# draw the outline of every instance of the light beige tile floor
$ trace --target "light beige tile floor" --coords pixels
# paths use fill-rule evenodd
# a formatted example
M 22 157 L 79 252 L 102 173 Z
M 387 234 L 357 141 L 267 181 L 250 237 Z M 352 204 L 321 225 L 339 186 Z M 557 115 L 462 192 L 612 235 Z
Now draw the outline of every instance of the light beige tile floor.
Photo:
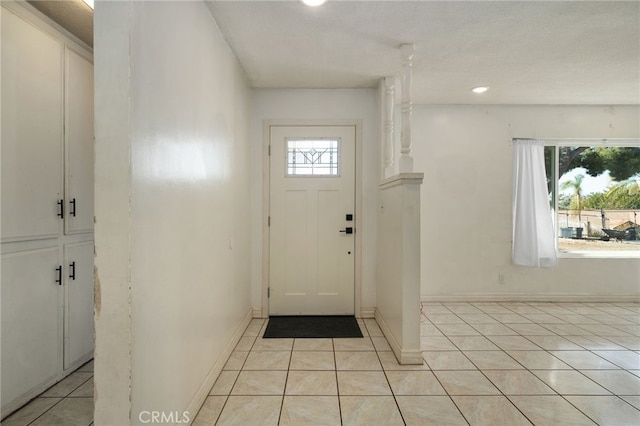
M 417 366 L 400 366 L 375 321 L 371 319 L 359 320 L 364 339 L 261 339 L 267 320 L 253 320 L 247 329 L 192 425 L 445 425 L 640 425 L 640 303 L 477 303 L 424 303 L 421 315 L 421 345 L 425 362 Z M 2 426 L 53 425 L 91 426 L 93 415 L 92 387 L 94 367 L 89 363 L 2 422 Z
M 29 425 L 38 426 L 88 426 L 93 424 L 93 361 L 89 361 L 73 373 L 49 389 L 1 422 L 1 426 L 25 426 Z
M 418 366 L 400 366 L 374 319 L 359 320 L 364 339 L 261 339 L 267 320 L 253 320 L 193 424 L 202 425 L 444 425 L 640 425 L 640 303 L 483 303 L 424 303 L 421 314 L 421 346 L 425 363 Z

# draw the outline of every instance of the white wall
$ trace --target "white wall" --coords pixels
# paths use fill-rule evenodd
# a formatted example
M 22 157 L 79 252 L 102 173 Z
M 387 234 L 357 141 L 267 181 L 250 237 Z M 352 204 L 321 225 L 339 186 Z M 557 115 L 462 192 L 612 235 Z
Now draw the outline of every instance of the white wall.
M 252 282 L 251 289 L 251 305 L 257 308 L 261 308 L 262 286 L 262 228 L 263 220 L 267 213 L 263 211 L 263 125 L 265 120 L 279 119 L 284 120 L 362 120 L 362 147 L 361 170 L 356 170 L 356 179 L 361 179 L 363 192 L 355 197 L 361 197 L 363 217 L 357 219 L 357 231 L 362 237 L 362 297 L 361 301 L 363 309 L 375 307 L 376 244 L 377 188 L 379 179 L 377 97 L 377 91 L 373 89 L 335 90 L 262 90 L 258 89 L 253 91 L 252 104 L 252 170 L 251 174 L 252 186 L 251 203 L 252 207 L 251 226 L 253 248 L 251 259 Z
M 130 214 L 129 210 L 131 181 L 130 172 L 130 145 L 129 134 L 130 122 L 129 99 L 129 4 L 125 2 L 97 2 L 94 17 L 94 84 L 95 120 L 94 211 L 95 260 L 94 267 L 95 283 L 94 420 L 96 425 L 129 424 L 130 410 L 131 325 L 130 314 Z
M 378 235 L 377 300 L 375 317 L 399 362 L 403 364 L 423 364 L 420 344 L 420 315 L 417 302 L 420 297 L 420 219 L 420 197 L 422 173 L 406 173 L 385 179 L 380 186 L 378 217 Z
M 640 259 L 560 259 L 558 267 L 551 269 L 536 269 L 512 266 L 511 262 L 512 138 L 638 138 L 640 134 L 640 108 L 635 106 L 602 107 L 598 106 L 434 106 L 414 106 L 413 121 L 413 145 L 416 171 L 426 173 L 422 190 L 422 278 L 421 293 L 423 300 L 446 299 L 489 299 L 512 298 L 553 300 L 566 299 L 600 300 L 615 297 L 640 297 Z M 499 273 L 504 276 L 504 285 L 499 284 Z
M 123 387 L 130 366 L 131 424 L 139 424 L 141 411 L 190 412 L 191 419 L 211 387 L 233 344 L 250 318 L 250 234 L 248 224 L 250 220 L 250 148 L 249 144 L 250 90 L 239 67 L 202 2 L 136 2 L 98 2 L 95 15 L 96 90 L 97 131 L 96 184 L 96 227 L 102 230 L 96 234 L 96 259 L 102 289 L 118 289 L 101 293 L 101 314 L 97 314 L 96 371 L 96 424 L 123 424 L 121 420 L 130 407 L 115 405 L 112 392 L 127 392 Z M 125 350 L 130 344 L 130 359 L 107 365 L 110 355 Z M 130 316 L 130 325 L 103 314 L 110 309 Z M 103 202 L 110 192 L 120 193 L 119 203 L 111 205 Z M 121 253 L 118 263 L 108 258 L 115 253 Z M 119 44 L 111 43 L 119 35 Z

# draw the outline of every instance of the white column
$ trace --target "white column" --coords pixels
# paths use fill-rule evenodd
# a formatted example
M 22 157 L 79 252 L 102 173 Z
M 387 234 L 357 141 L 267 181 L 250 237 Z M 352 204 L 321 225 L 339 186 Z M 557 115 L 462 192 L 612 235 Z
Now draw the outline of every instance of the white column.
M 130 66 L 131 28 L 131 2 L 96 2 L 94 27 L 95 99 L 95 218 L 95 313 L 94 386 L 96 390 L 93 420 L 96 425 L 131 425 L 131 372 L 132 368 L 131 335 L 132 326 L 131 313 L 131 174 L 130 162 L 131 156 Z
M 413 159 L 411 156 L 412 137 L 411 132 L 411 117 L 412 113 L 411 92 L 412 63 L 414 52 L 414 44 L 404 44 L 400 47 L 402 58 L 402 99 L 401 108 L 402 116 L 401 139 L 401 157 L 399 162 L 400 168 L 400 173 L 409 173 L 413 172 Z
M 384 77 L 384 145 L 383 149 L 384 157 L 384 178 L 391 177 L 394 173 L 394 130 L 394 115 L 396 78 L 392 77 Z
M 420 344 L 420 315 L 419 308 L 421 275 L 420 208 L 420 190 L 424 177 L 424 173 L 402 173 L 386 179 L 380 184 L 378 218 L 378 252 L 375 318 L 400 364 L 423 364 Z

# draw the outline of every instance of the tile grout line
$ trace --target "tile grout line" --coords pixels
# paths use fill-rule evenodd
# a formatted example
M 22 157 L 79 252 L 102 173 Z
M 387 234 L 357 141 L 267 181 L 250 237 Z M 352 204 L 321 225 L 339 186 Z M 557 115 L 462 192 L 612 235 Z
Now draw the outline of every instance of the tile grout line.
M 335 338 L 331 338 L 331 342 L 333 354 L 334 364 L 334 368 L 336 383 L 336 389 L 338 406 L 338 410 L 340 422 L 340 425 L 344 425 L 344 421 L 342 413 L 342 407 L 340 395 L 340 389 L 338 375 L 338 370 L 336 353 L 335 346 Z
M 214 425 L 217 425 L 221 417 L 225 407 L 226 407 L 232 392 L 233 388 L 234 388 L 248 358 L 249 354 L 253 349 L 263 327 L 264 327 L 265 322 L 264 320 L 258 332 L 258 336 L 250 336 L 254 337 L 253 342 L 250 347 L 246 357 L 243 362 L 233 383 L 227 394 L 223 396 L 225 396 L 225 400 L 215 420 Z M 194 421 L 197 417 L 197 413 L 194 419 Z M 223 369 L 221 372 L 225 370 L 223 365 Z M 235 350 L 235 347 L 232 352 L 232 354 Z M 215 387 L 215 381 L 213 385 Z M 211 396 L 210 394 L 206 397 Z M 246 329 L 245 332 L 246 334 Z M 231 370 L 226 370 L 229 371 Z
M 404 414 L 397 399 L 397 396 L 392 387 L 388 377 L 387 372 L 382 363 L 379 352 L 374 344 L 374 348 L 376 355 L 377 359 L 379 363 L 392 396 L 395 404 L 397 408 L 401 419 L 404 425 L 408 424 L 407 423 L 404 417 Z M 365 322 L 365 328 L 367 329 L 367 333 L 370 335 L 368 328 Z M 422 362 L 426 362 L 424 359 L 424 357 Z M 373 345 L 373 339 L 372 342 Z
M 289 373 L 291 369 L 291 365 L 293 356 L 293 351 L 295 346 L 296 338 L 292 338 L 291 348 L 289 355 L 289 360 L 285 376 L 284 386 L 282 392 L 282 397 L 280 405 L 280 409 L 278 417 L 278 424 L 282 423 L 281 422 L 284 405 L 284 401 L 286 396 L 286 392 L 288 384 Z
M 478 367 L 478 365 L 471 360 L 469 360 L 486 379 L 492 384 L 509 403 L 529 421 L 534 424 L 518 406 L 510 399 L 508 395 L 504 394 L 504 392 L 485 374 L 483 370 Z M 588 418 L 596 423 L 594 419 L 593 419 L 573 404 L 566 398 L 565 399 L 565 394 L 562 394 L 552 388 L 547 384 L 541 381 L 543 383 L 553 391 L 555 395 L 560 396 L 563 400 L 567 402 L 577 410 Z M 519 336 L 524 338 L 529 341 L 533 344 L 541 348 L 541 351 L 535 350 L 535 352 L 543 352 L 557 359 L 550 351 L 538 345 L 516 330 L 511 329 Z M 572 371 L 577 371 L 585 377 L 597 385 L 610 392 L 610 391 L 602 386 L 598 383 L 593 380 L 580 371 L 573 367 L 574 366 L 569 365 Z M 447 390 L 443 387 L 447 394 L 463 416 L 467 422 L 469 422 L 464 415 Z M 514 359 L 515 362 L 523 366 L 526 371 L 533 375 L 540 380 L 531 370 Z M 432 324 L 442 332 L 444 336 L 450 340 L 448 335 L 441 330 L 436 324 Z M 506 350 L 500 347 L 500 352 L 501 352 L 513 359 L 506 351 Z M 610 393 L 614 395 L 626 403 L 626 404 L 631 405 L 626 401 L 619 397 L 621 396 L 615 394 L 612 392 Z M 510 328 L 507 324 L 498 321 L 498 323 L 507 327 Z M 454 313 L 459 319 L 463 320 L 465 324 L 469 325 L 468 323 Z M 463 356 L 465 352 L 459 349 Z M 541 325 L 534 321 L 531 323 Z M 585 349 L 588 353 L 592 351 Z M 434 375 L 439 382 L 438 377 L 434 374 Z M 448 370 L 451 371 L 460 371 L 458 370 Z M 454 346 L 459 347 L 452 342 Z M 525 395 L 517 395 L 520 396 L 527 396 Z M 488 337 L 483 335 L 484 338 Z M 469 396 L 468 394 L 464 396 Z M 465 354 L 465 358 L 467 358 Z
M 561 393 L 552 388 L 547 383 L 543 381 L 543 383 L 553 390 L 557 396 L 559 396 L 565 401 L 575 408 L 576 410 L 582 414 L 587 418 L 593 421 L 597 424 L 597 422 L 576 406 L 569 401 L 565 396 L 566 394 Z M 544 348 L 542 348 L 542 352 L 543 351 L 547 354 L 559 360 L 567 365 L 572 369 L 567 371 L 577 371 L 574 367 L 569 364 L 565 363 L 564 361 L 557 357 L 548 350 Z M 539 377 L 532 372 L 529 368 L 525 367 L 527 371 L 528 371 L 532 374 L 539 379 Z M 512 402 L 512 403 L 520 412 L 520 409 Z M 561 336 L 556 333 L 556 334 L 553 335 L 558 335 L 559 337 L 563 337 L 565 336 Z M 547 328 L 543 324 L 542 327 Z M 549 330 L 554 333 L 553 330 Z
M 607 391 L 612 395 L 623 401 L 628 405 L 634 408 L 631 404 L 623 399 L 618 395 L 603 386 L 584 374 L 584 373 L 571 365 L 567 364 L 570 368 L 569 372 L 570 371 L 575 371 L 580 373 L 584 377 L 592 382 L 598 386 L 601 387 Z M 582 410 L 573 404 L 566 398 L 567 394 L 563 394 L 551 388 L 555 393 L 555 395 L 559 396 L 565 401 L 575 408 L 579 412 L 597 424 L 597 421 L 589 416 Z M 522 335 L 519 331 L 513 330 L 520 336 L 541 347 L 541 351 L 563 362 L 565 362 L 561 359 L 560 359 L 553 354 L 549 350 L 538 345 L 534 342 L 527 338 L 527 335 Z M 485 375 L 483 371 L 481 371 L 485 376 L 510 402 L 527 420 L 531 421 L 520 409 L 517 405 L 513 403 L 510 398 L 506 395 Z M 594 355 L 598 356 L 598 354 L 593 353 L 593 351 L 583 347 L 583 349 L 579 350 L 575 350 L 580 352 L 585 351 Z M 532 374 L 540 380 L 530 369 L 523 365 L 524 369 Z M 556 333 L 552 330 L 549 330 L 556 336 L 563 338 L 567 340 L 565 336 L 561 336 Z M 598 395 L 586 394 L 582 396 L 610 396 L 608 395 Z M 540 324 L 534 321 L 533 323 L 540 325 L 545 328 L 544 324 Z M 504 352 L 509 356 L 505 349 L 499 348 Z M 551 387 L 548 384 L 543 381 L 543 382 L 547 387 Z M 508 324 L 503 323 L 499 322 L 500 323 L 508 327 Z M 601 358 L 608 362 L 611 362 L 602 357 Z M 557 318 L 565 323 L 567 323 L 560 318 Z M 525 395 L 517 395 L 520 396 L 527 396 Z M 521 365 L 522 364 L 515 360 L 517 362 Z M 577 395 L 570 395 L 573 396 L 579 396 Z M 544 369 L 540 370 L 544 372 Z M 596 370 L 602 370 L 601 368 Z M 628 371 L 625 368 L 624 371 Z M 534 351 L 537 352 L 537 350 Z
M 460 350 L 461 353 L 470 363 L 476 367 L 477 371 L 479 371 L 491 385 L 495 387 L 503 398 L 505 398 L 522 416 L 533 424 L 533 423 L 508 397 L 485 373 L 483 369 L 482 369 L 474 362 L 465 355 L 464 351 Z M 456 403 L 449 393 L 445 387 L 445 391 L 449 395 L 451 399 L 454 404 L 458 409 L 465 419 L 470 425 L 470 420 L 466 418 L 466 417 L 460 408 Z M 520 365 L 522 365 L 510 356 L 504 349 L 497 345 L 496 345 L 499 349 L 496 353 L 501 353 L 508 357 Z M 500 324 L 504 324 L 499 321 Z M 461 317 L 460 319 L 464 321 Z M 465 324 L 470 325 L 465 322 Z M 508 371 L 507 369 L 503 371 Z M 523 368 L 527 368 L 523 366 Z
M 581 409 L 567 398 L 593 398 L 593 402 L 600 398 L 598 406 L 604 401 L 616 401 L 615 404 L 621 404 L 636 413 L 640 411 L 632 402 L 627 401 L 623 391 L 609 390 L 610 385 L 599 384 L 600 376 L 589 377 L 586 373 L 591 372 L 621 371 L 633 379 L 630 383 L 636 383 L 638 375 L 633 373 L 634 369 L 640 370 L 638 363 L 640 359 L 640 321 L 632 322 L 631 317 L 640 318 L 639 304 L 633 305 L 639 312 L 628 309 L 628 319 L 624 317 L 625 312 L 613 310 L 616 304 L 578 304 L 571 306 L 561 303 L 554 304 L 546 303 L 525 303 L 511 304 L 507 302 L 497 302 L 486 306 L 476 306 L 472 303 L 464 303 L 479 310 L 485 315 L 492 316 L 482 309 L 492 310 L 490 306 L 498 306 L 527 319 L 525 315 L 547 315 L 561 321 L 557 323 L 538 322 L 532 319 L 528 324 L 536 325 L 548 330 L 550 334 L 534 334 L 537 330 L 531 326 L 531 333 L 526 332 L 527 327 L 512 327 L 515 323 L 506 323 L 496 320 L 496 324 L 509 329 L 517 336 L 534 345 L 537 349 L 504 349 L 498 346 L 493 352 L 505 355 L 511 359 L 525 371 L 533 375 L 548 387 L 550 386 L 533 372 L 556 371 L 576 372 L 589 383 L 605 390 L 608 394 L 598 395 L 590 394 L 584 388 L 574 393 L 561 393 L 552 388 L 553 393 L 547 396 L 559 397 L 558 402 L 580 415 L 597 423 L 599 416 L 603 415 L 599 410 L 607 410 L 607 407 L 592 409 L 591 399 L 576 400 L 584 408 Z M 498 389 L 498 396 L 507 399 L 524 418 L 530 421 L 524 411 L 511 398 L 538 396 L 538 394 L 505 393 L 486 375 L 495 370 L 512 371 L 508 368 L 489 368 L 483 369 L 467 355 L 467 352 L 481 351 L 485 349 L 469 349 L 465 352 L 459 344 L 454 343 L 453 338 L 459 336 L 463 337 L 476 336 L 484 338 L 495 345 L 491 339 L 492 334 L 486 335 L 472 325 L 472 317 L 467 320 L 459 315 L 471 314 L 462 307 L 458 309 L 450 305 L 433 304 L 449 311 L 448 315 L 463 322 L 451 324 L 464 324 L 473 328 L 478 333 L 472 335 L 458 334 L 461 330 L 457 329 L 450 335 L 443 331 L 441 327 L 445 322 L 439 325 L 432 323 L 426 316 L 421 303 L 421 325 L 431 325 L 452 345 L 451 349 L 429 350 L 433 352 L 455 351 L 459 353 L 493 386 Z M 539 353 L 565 364 L 567 368 L 529 368 L 522 362 L 510 355 L 511 350 L 526 353 Z M 257 336 L 251 336 L 253 341 L 228 392 L 224 395 L 225 400 L 214 423 L 219 423 L 222 413 L 227 405 L 233 389 L 240 375 L 244 371 L 249 355 L 255 348 L 265 323 L 264 318 Z M 373 343 L 373 338 L 369 332 L 367 324 L 363 321 L 362 326 L 367 332 L 368 337 L 389 387 L 402 421 L 406 423 L 395 392 L 391 386 L 388 371 L 396 371 L 392 367 L 388 370 L 382 365 L 381 351 Z M 40 397 L 44 399 L 52 398 L 60 399 L 28 424 L 32 424 L 65 400 L 72 400 L 84 398 L 80 396 L 70 396 L 92 379 L 92 375 L 62 397 Z M 569 352 L 585 354 L 588 368 L 578 368 L 583 361 L 578 359 L 577 363 L 567 364 L 554 353 Z M 340 423 L 344 424 L 338 379 L 337 353 L 334 339 L 331 340 L 332 347 Z M 280 406 L 279 421 L 283 412 L 286 387 L 291 369 L 295 344 L 295 338 L 289 351 L 289 361 L 285 378 L 285 385 Z M 429 370 L 437 382 L 444 390 L 446 395 L 456 408 L 458 414 L 469 423 L 465 416 L 453 399 L 452 395 L 445 389 L 434 370 L 427 364 Z M 595 366 L 600 365 L 600 361 L 611 363 L 608 368 L 593 368 L 589 361 L 599 359 Z M 562 349 L 563 341 L 568 341 L 577 346 Z M 575 331 L 583 330 L 584 334 L 567 334 L 573 331 L 569 326 L 576 327 Z M 466 371 L 463 369 L 452 368 L 438 371 Z M 559 340 L 544 341 L 544 336 L 549 336 Z M 432 338 L 429 336 L 420 336 L 421 341 Z M 459 395 L 473 397 L 482 397 L 488 395 Z M 528 309 L 540 311 L 539 313 L 527 312 Z M 541 321 L 548 321 L 547 317 L 539 317 Z M 560 307 L 572 313 L 563 313 Z M 567 315 L 578 315 L 582 317 L 567 317 Z M 589 410 L 591 416 L 582 409 Z M 580 321 L 590 322 L 582 325 Z M 529 365 L 537 366 L 530 363 L 523 359 Z M 623 320 L 624 324 L 616 324 Z M 348 350 L 345 352 L 361 352 Z M 610 356 L 604 352 L 612 352 Z M 433 315 L 443 315 L 439 312 Z M 368 394 L 363 396 L 374 396 Z
M 83 385 L 94 377 L 93 371 L 91 371 L 91 376 L 86 380 L 69 392 L 66 396 L 60 397 L 44 397 L 38 396 L 32 400 L 32 401 L 38 398 L 60 398 L 60 400 L 58 401 L 27 424 L 27 426 L 32 424 L 54 408 L 66 399 L 68 399 L 70 395 Z M 78 369 L 66 377 L 69 377 L 77 372 L 81 372 Z M 17 409 L 10 417 L 19 412 Z M 82 366 L 94 360 L 92 359 L 88 361 Z M 90 422 L 90 424 L 93 423 L 93 418 Z

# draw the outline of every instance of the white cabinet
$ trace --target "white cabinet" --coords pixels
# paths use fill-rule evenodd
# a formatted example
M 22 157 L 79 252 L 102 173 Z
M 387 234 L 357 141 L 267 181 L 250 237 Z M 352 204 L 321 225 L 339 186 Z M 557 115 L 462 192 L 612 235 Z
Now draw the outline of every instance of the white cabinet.
M 1 365 L 2 383 L 1 387 L 3 407 L 33 389 L 41 390 L 60 373 L 59 346 L 61 334 L 59 318 L 61 287 L 56 281 L 59 277 L 59 249 L 57 245 L 50 247 L 43 247 L 39 249 L 22 251 L 2 255 L 1 285 Z
M 64 325 L 65 344 L 64 351 L 64 369 L 71 368 L 78 359 L 86 359 L 92 355 L 94 339 L 93 315 L 94 311 L 94 280 L 93 257 L 93 241 L 88 241 L 77 243 L 69 244 L 64 247 L 64 259 L 63 266 L 65 270 L 64 285 L 65 294 Z
M 44 240 L 24 243 L 4 244 L 1 259 L 1 343 L 0 347 L 2 407 L 3 416 L 19 407 L 65 375 L 65 370 L 77 367 L 92 356 L 94 336 L 93 317 L 93 240 L 65 244 L 62 250 L 58 240 Z M 10 250 L 17 246 L 16 252 Z
M 93 69 L 90 52 L 49 25 L 46 20 L 25 2 L 2 2 L 0 6 L 1 95 L 1 167 L 0 171 L 1 193 L 1 316 L 0 369 L 3 418 L 92 357 L 94 336 L 93 317 L 93 151 Z
M 3 9 L 2 18 L 2 180 L 2 242 L 58 237 L 63 222 L 65 234 L 93 232 L 93 65 L 89 60 L 16 15 Z
M 16 15 L 3 9 L 1 20 L 1 82 L 2 86 L 1 107 L 2 115 L 1 138 L 2 142 L 1 173 L 2 212 L 1 221 L 2 241 L 23 240 L 58 236 L 60 223 L 58 202 L 63 198 L 62 182 L 63 176 L 62 156 L 63 138 L 63 70 L 62 65 L 63 47 L 61 43 Z
M 67 208 L 65 219 L 65 234 L 93 232 L 93 166 L 94 162 L 93 103 L 93 64 L 72 50 L 67 48 L 65 52 L 65 122 L 65 197 Z

